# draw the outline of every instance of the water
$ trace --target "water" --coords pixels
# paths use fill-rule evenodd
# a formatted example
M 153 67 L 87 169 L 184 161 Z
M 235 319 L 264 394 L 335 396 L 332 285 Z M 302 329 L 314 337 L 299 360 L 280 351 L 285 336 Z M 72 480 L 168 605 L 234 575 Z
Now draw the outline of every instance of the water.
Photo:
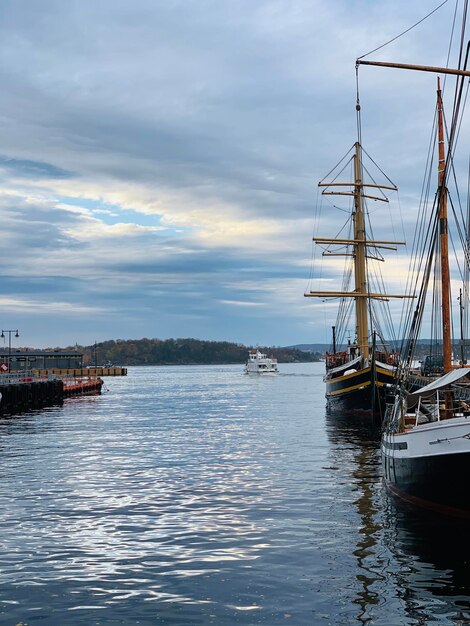
M 470 613 L 469 533 L 459 527 L 431 521 L 398 509 L 388 498 L 382 486 L 377 436 L 374 432 L 325 415 L 323 364 L 282 364 L 279 377 L 255 378 L 242 375 L 242 366 L 206 366 L 129 368 L 128 378 L 105 379 L 109 392 L 98 397 L 69 400 L 64 406 L 0 421 L 0 624 L 55 625 L 160 624 L 177 625 L 326 625 L 375 624 L 386 625 L 463 624 Z

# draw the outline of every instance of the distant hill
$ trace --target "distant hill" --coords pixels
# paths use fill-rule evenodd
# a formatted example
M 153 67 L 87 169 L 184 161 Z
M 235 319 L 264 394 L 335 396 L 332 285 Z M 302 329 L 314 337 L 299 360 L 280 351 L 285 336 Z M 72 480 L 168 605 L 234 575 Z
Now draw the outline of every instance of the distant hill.
M 415 359 L 420 359 L 429 354 L 434 354 L 439 351 L 439 346 L 442 345 L 442 341 L 433 342 L 429 339 L 424 338 L 417 340 L 414 355 Z M 320 344 L 297 344 L 289 347 L 290 348 L 314 354 L 320 358 L 328 351 L 331 350 L 331 344 Z M 453 350 L 455 358 L 459 358 L 461 348 L 460 347 L 460 341 L 457 340 L 453 342 Z M 399 349 L 401 345 L 401 340 L 397 340 L 394 345 L 396 345 Z M 337 346 L 338 351 L 346 349 L 346 346 Z M 465 358 L 468 358 L 467 351 L 470 352 L 470 350 L 466 350 L 465 354 Z M 389 346 L 392 346 L 392 342 L 389 342 Z
M 303 351 L 305 352 L 316 353 L 323 355 L 328 351 L 330 347 L 329 344 L 297 344 L 289 347 L 290 348 Z
M 84 365 L 102 365 L 108 363 L 121 366 L 144 365 L 205 364 L 233 364 L 246 362 L 248 353 L 251 346 L 226 342 L 204 341 L 191 338 L 183 338 L 163 340 L 143 338 L 138 340 L 111 340 L 102 342 L 89 346 L 68 346 L 63 350 L 74 350 L 84 353 Z M 258 346 L 259 350 L 269 356 L 274 355 L 280 363 L 307 362 L 320 360 L 318 355 L 292 347 L 264 347 Z
M 83 353 L 84 357 L 84 365 L 103 365 L 108 363 L 118 366 L 147 365 L 202 364 L 234 364 L 246 362 L 248 351 L 254 347 L 227 342 L 206 341 L 189 338 L 183 338 L 163 340 L 143 338 L 136 340 L 110 340 L 87 346 L 76 345 L 63 348 L 50 348 L 50 350 L 71 350 Z M 280 363 L 307 362 L 318 361 L 322 359 L 327 351 L 331 349 L 329 344 L 314 343 L 312 344 L 298 344 L 286 347 L 272 346 L 258 346 L 259 350 L 267 354 L 276 356 Z M 432 352 L 429 340 L 423 339 L 418 342 L 414 358 L 420 358 Z M 454 354 L 458 355 L 461 351 L 458 345 L 454 343 Z

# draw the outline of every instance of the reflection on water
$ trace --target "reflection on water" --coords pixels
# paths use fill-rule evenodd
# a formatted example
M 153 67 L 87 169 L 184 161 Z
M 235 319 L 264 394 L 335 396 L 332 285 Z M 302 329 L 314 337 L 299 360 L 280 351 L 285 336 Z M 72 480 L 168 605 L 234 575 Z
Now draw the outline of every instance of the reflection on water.
M 352 474 L 357 486 L 358 496 L 355 503 L 362 522 L 359 531 L 360 536 L 356 549 L 353 553 L 357 560 L 359 570 L 356 576 L 362 587 L 354 601 L 361 608 L 357 616 L 357 620 L 367 624 L 369 607 L 379 603 L 379 595 L 373 585 L 377 577 L 377 569 L 374 558 L 370 558 L 375 556 L 377 541 L 377 534 L 381 528 L 377 521 L 378 508 L 374 502 L 374 493 L 373 486 L 376 482 L 377 476 L 376 457 L 373 449 L 364 445 L 364 449 L 357 455 L 357 467 Z
M 69 625 L 90 623 L 207 624 L 310 622 L 311 573 L 322 567 L 317 548 L 304 538 L 311 525 L 311 486 L 318 462 L 310 453 L 315 447 L 311 418 L 314 399 L 308 392 L 316 375 L 309 370 L 271 380 L 251 380 L 232 368 L 146 368 L 130 370 L 128 379 L 109 381 L 110 393 L 101 397 L 75 400 L 61 408 L 0 423 L 0 476 L 0 613 L 4 622 L 65 623 Z
M 377 583 L 383 582 L 384 575 L 380 570 L 381 564 L 378 557 L 380 551 L 378 544 L 380 540 L 381 480 L 379 453 L 380 432 L 369 418 L 353 418 L 332 413 L 327 416 L 327 432 L 332 445 L 343 453 L 347 450 L 350 462 L 347 466 L 351 479 L 351 486 L 354 497 L 353 504 L 359 518 L 357 542 L 352 553 L 356 560 L 357 567 L 355 590 L 350 601 L 359 608 L 354 617 L 358 623 L 369 624 L 373 619 L 373 608 L 383 600 Z
M 354 505 L 360 517 L 357 545 L 353 553 L 357 560 L 356 589 L 350 600 L 360 608 L 355 621 L 366 624 L 375 623 L 385 601 L 390 612 L 386 624 L 459 624 L 470 623 L 470 542 L 468 538 L 469 527 L 462 522 L 421 512 L 388 496 L 382 483 L 380 455 L 380 431 L 366 419 L 352 423 L 350 418 L 329 415 L 327 419 L 327 431 L 334 451 L 349 452 L 351 483 L 356 494 Z
M 245 376 L 237 366 L 130 368 L 128 379 L 109 379 L 109 395 L 77 400 L 51 409 L 0 422 L 0 623 L 81 626 L 85 624 L 245 625 L 346 626 L 353 624 L 410 625 L 431 623 L 455 625 L 464 622 L 469 608 L 468 542 L 463 531 L 404 513 L 389 500 L 382 487 L 378 432 L 366 424 L 325 415 L 323 364 L 283 365 L 281 376 L 262 380 Z
M 385 536 L 386 543 L 399 567 L 395 573 L 395 583 L 401 591 L 407 614 L 419 624 L 427 624 L 430 619 L 441 619 L 443 623 L 461 624 L 470 622 L 470 543 L 468 537 L 468 525 L 442 517 L 436 517 L 417 511 L 394 500 L 385 511 L 384 519 L 387 525 Z

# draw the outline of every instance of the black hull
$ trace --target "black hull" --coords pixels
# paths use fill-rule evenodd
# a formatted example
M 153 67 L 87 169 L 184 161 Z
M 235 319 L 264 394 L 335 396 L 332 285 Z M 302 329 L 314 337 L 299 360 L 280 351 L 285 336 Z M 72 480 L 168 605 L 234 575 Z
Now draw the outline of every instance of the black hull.
M 339 395 L 331 396 L 326 394 L 328 410 L 336 413 L 351 413 L 365 415 L 369 414 L 382 415 L 385 410 L 385 399 L 382 390 L 376 387 L 376 397 L 374 403 L 372 401 L 372 393 L 370 384 L 367 388 L 348 392 L 344 392 Z
M 375 375 L 372 368 L 368 367 L 353 373 L 334 378 L 325 377 L 327 405 L 329 412 L 364 415 L 374 415 L 380 419 L 384 414 L 386 402 L 386 395 L 394 381 L 393 372 L 377 368 Z
M 387 487 L 393 495 L 413 505 L 446 515 L 459 518 L 470 519 L 470 490 L 465 482 L 470 461 L 470 452 L 457 453 L 415 458 L 399 458 L 383 454 L 384 478 Z

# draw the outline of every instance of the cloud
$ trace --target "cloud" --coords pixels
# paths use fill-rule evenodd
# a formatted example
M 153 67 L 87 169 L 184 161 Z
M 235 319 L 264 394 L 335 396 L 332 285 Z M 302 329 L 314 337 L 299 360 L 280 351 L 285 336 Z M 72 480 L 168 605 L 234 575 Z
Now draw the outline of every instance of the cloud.
M 260 302 L 241 301 L 229 300 L 220 300 L 220 303 L 232 306 L 251 307 L 265 306 L 264 303 Z
M 0 276 L 10 302 L 9 311 L 31 329 L 31 345 L 57 345 L 58 329 L 47 326 L 47 302 L 56 313 L 82 312 L 59 333 L 66 343 L 68 331 L 82 342 L 125 336 L 193 336 L 257 343 L 298 343 L 316 339 L 318 306 L 303 296 L 309 278 L 339 283 L 340 260 L 321 259 L 316 249 L 311 271 L 311 235 L 316 222 L 325 236 L 338 232 L 346 216 L 326 201 L 318 220 L 318 182 L 356 140 L 356 57 L 388 40 L 423 17 L 423 8 L 403 1 L 353 5 L 343 0 L 253 1 L 173 0 L 163 3 L 146 0 L 131 4 L 123 0 L 72 3 L 44 0 L 39 5 L 21 0 L 4 5 L 0 25 L 0 78 L 2 82 L 0 177 L 1 244 L 4 251 Z M 407 239 L 413 231 L 434 108 L 435 77 L 361 66 L 359 73 L 363 141 L 369 153 L 399 186 L 401 208 L 371 207 L 376 236 L 401 237 L 400 210 Z M 448 5 L 412 33 L 377 53 L 376 57 L 440 65 L 446 57 L 448 43 L 433 34 L 452 17 Z M 395 291 L 406 276 L 406 253 L 383 265 L 384 277 Z M 468 136 L 468 125 L 463 124 L 461 142 Z
M 34 180 L 38 179 L 73 178 L 74 174 L 53 165 L 44 162 L 21 159 L 16 159 L 2 155 L 0 155 L 0 169 L 9 170 L 14 177 L 23 177 Z
M 35 312 L 66 316 L 97 315 L 95 314 L 103 313 L 104 309 L 97 307 L 90 307 L 64 302 L 41 301 L 40 299 L 30 300 L 23 298 L 0 297 L 0 312 L 21 310 L 23 312 Z

